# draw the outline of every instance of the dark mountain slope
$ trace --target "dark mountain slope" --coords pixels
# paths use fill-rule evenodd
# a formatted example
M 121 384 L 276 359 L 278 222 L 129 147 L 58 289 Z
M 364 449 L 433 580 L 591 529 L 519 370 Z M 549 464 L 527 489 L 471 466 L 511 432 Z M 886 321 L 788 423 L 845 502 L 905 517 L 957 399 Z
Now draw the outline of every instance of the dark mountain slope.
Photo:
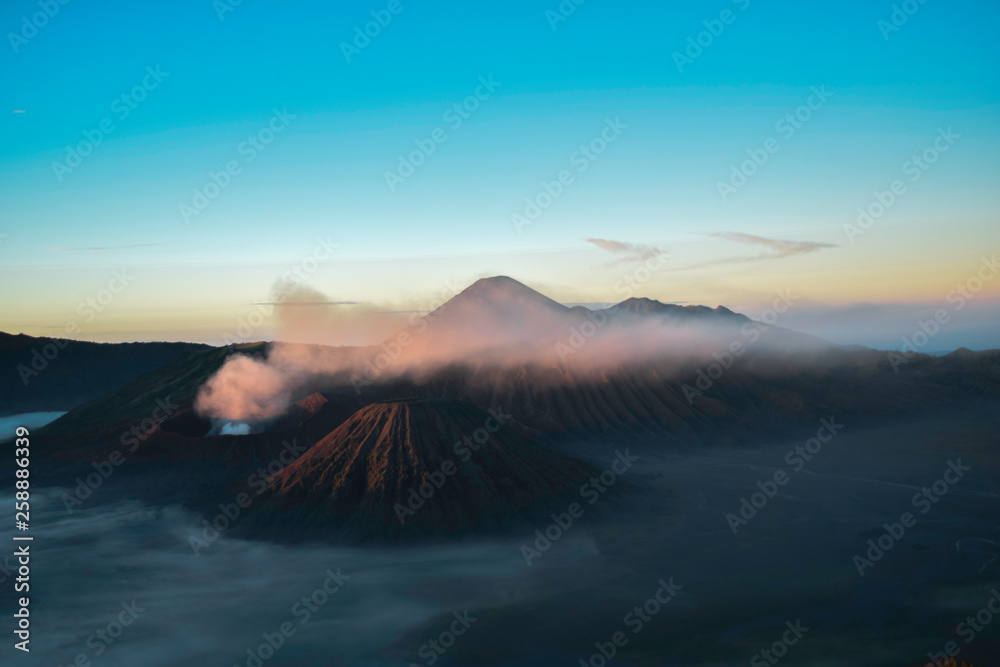
M 205 345 L 186 343 L 95 343 L 63 339 L 41 338 L 0 332 L 0 415 L 26 412 L 68 410 L 99 397 L 138 376 L 195 351 L 211 349 Z

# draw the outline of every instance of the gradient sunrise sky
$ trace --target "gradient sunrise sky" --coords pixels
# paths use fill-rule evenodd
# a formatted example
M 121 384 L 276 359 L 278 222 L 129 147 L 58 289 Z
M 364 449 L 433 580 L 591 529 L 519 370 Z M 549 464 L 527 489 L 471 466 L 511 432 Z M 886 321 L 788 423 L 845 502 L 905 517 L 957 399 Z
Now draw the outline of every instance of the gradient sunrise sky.
M 632 295 L 682 303 L 724 304 L 753 316 L 781 290 L 792 290 L 798 303 L 780 324 L 847 342 L 892 348 L 938 307 L 952 309 L 948 293 L 975 277 L 1000 244 L 1000 41 L 1000 5 L 984 0 L 813 3 L 748 0 L 677 3 L 518 1 L 483 3 L 371 0 L 341 3 L 184 0 L 168 3 L 89 1 L 63 5 L 14 0 L 0 8 L 2 87 L 0 177 L 0 331 L 61 336 L 72 321 L 86 340 L 219 340 L 252 312 L 272 300 L 275 281 L 298 267 L 306 285 L 348 313 L 426 309 L 483 275 L 508 274 L 565 303 L 609 303 Z M 935 342 L 935 349 L 1000 347 L 1000 277 L 987 281 Z M 768 158 L 742 184 L 720 195 L 720 184 L 754 154 Z M 898 195 L 860 234 L 851 225 L 897 182 Z M 98 312 L 87 306 L 124 268 L 129 284 Z M 435 150 L 400 180 L 399 161 L 430 141 Z M 547 203 L 545 184 L 558 193 L 529 225 L 515 223 L 532 201 Z M 225 188 L 213 189 L 210 174 L 224 171 L 236 164 Z M 70 149 L 103 136 L 79 162 Z M 196 193 L 207 188 L 214 197 L 195 215 Z M 324 244 L 337 244 L 330 259 L 312 263 Z M 927 150 L 933 164 L 913 162 Z

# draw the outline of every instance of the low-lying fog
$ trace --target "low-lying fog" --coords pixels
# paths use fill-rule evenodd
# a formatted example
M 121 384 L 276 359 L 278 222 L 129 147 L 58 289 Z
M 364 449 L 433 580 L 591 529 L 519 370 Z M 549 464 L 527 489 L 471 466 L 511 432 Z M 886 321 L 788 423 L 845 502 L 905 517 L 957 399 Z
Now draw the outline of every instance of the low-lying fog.
M 195 555 L 188 539 L 203 528 L 196 517 L 177 508 L 154 510 L 134 502 L 100 506 L 100 489 L 83 509 L 67 515 L 54 488 L 33 494 L 32 653 L 15 664 L 69 665 L 81 654 L 94 665 L 113 667 L 223 666 L 540 665 L 600 664 L 595 643 L 607 647 L 619 630 L 628 641 L 609 664 L 686 665 L 744 665 L 785 635 L 788 623 L 809 629 L 787 649 L 782 665 L 919 665 L 950 641 L 958 641 L 967 660 L 995 649 L 996 626 L 966 644 L 953 629 L 985 606 L 998 583 L 998 416 L 995 405 L 928 416 L 922 421 L 860 432 L 848 424 L 798 471 L 785 458 L 801 440 L 748 448 L 631 448 L 640 458 L 624 476 L 642 490 L 634 504 L 594 524 L 575 524 L 528 567 L 520 548 L 536 539 L 527 531 L 505 539 L 438 547 L 361 549 L 330 546 L 293 548 L 221 537 Z M 918 521 L 860 576 L 853 560 L 908 510 Z M 780 469 L 788 480 L 734 535 L 726 518 Z M 924 515 L 912 497 L 938 481 L 958 458 L 969 468 Z M 675 597 L 640 623 L 631 611 L 662 594 L 660 581 L 680 586 Z M 328 572 L 350 577 L 307 617 L 300 599 L 337 584 Z M 250 656 L 285 623 L 295 630 L 276 651 Z M 612 445 L 570 448 L 606 467 L 614 457 Z M 13 524 L 13 499 L 1 498 L 0 523 Z M 0 662 L 15 665 L 10 636 L 0 648 Z M 0 585 L 6 600 L 13 598 L 11 574 Z

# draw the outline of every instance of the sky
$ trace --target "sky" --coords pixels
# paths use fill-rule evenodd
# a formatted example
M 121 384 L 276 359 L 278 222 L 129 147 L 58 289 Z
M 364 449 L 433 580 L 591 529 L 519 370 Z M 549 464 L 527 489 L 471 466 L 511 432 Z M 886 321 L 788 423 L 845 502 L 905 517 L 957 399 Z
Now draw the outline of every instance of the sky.
M 796 296 L 781 324 L 843 342 L 892 349 L 941 308 L 950 320 L 926 351 L 1000 348 L 1000 281 L 990 263 L 1000 244 L 1000 42 L 1000 5 L 983 0 L 812 3 L 747 0 L 679 3 L 515 0 L 471 4 L 428 0 L 369 0 L 338 3 L 186 0 L 165 3 L 9 1 L 0 12 L 0 331 L 96 340 L 196 340 L 216 343 L 252 321 L 254 338 L 271 335 L 276 286 L 290 280 L 349 312 L 425 311 L 484 275 L 509 275 L 564 303 L 607 304 L 637 295 L 674 303 L 724 305 L 754 317 L 783 291 Z

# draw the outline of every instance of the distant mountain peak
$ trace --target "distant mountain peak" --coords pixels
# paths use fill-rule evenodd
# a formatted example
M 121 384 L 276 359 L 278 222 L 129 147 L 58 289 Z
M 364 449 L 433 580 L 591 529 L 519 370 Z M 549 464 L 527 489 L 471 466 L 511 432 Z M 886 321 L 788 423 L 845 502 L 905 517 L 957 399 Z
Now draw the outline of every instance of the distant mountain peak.
M 455 296 L 432 313 L 431 320 L 440 316 L 464 318 L 491 316 L 510 322 L 517 322 L 524 316 L 543 314 L 549 318 L 553 312 L 564 313 L 570 309 L 539 292 L 508 276 L 496 276 L 480 279 Z
M 514 285 L 527 288 L 524 284 L 506 275 L 498 275 L 496 276 L 481 278 L 476 281 L 466 289 L 471 289 L 477 286 L 494 285 Z
M 562 307 L 559 303 L 541 293 L 508 276 L 501 275 L 479 279 L 456 296 L 455 299 L 477 297 L 492 300 L 501 300 L 506 301 L 518 299 L 527 299 Z

